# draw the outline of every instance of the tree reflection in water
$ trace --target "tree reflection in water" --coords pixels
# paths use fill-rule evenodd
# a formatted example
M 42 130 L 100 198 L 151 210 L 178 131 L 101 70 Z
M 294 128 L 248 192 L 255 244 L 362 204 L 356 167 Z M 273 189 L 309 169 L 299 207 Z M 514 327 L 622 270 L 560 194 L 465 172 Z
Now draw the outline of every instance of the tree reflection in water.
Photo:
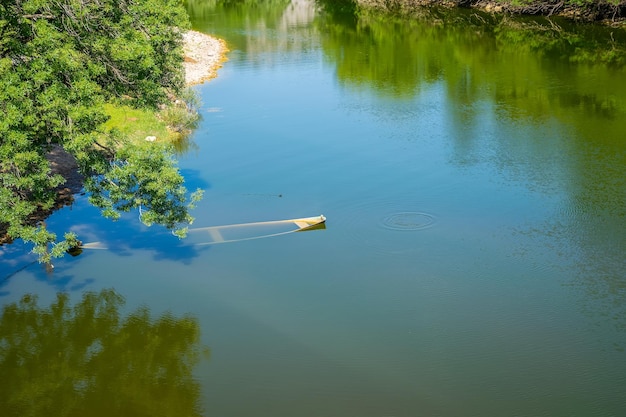
M 36 296 L 25 295 L 20 302 L 3 306 L 0 325 L 0 415 L 5 416 L 201 416 L 199 383 L 192 377 L 192 371 L 203 355 L 208 355 L 208 349 L 200 344 L 200 332 L 197 320 L 190 316 L 174 317 L 170 312 L 153 319 L 146 307 L 140 308 L 123 318 L 119 310 L 124 304 L 124 298 L 113 290 L 103 290 L 98 293 L 84 293 L 82 300 L 72 307 L 68 294 L 59 293 L 55 301 L 47 308 L 38 307 Z

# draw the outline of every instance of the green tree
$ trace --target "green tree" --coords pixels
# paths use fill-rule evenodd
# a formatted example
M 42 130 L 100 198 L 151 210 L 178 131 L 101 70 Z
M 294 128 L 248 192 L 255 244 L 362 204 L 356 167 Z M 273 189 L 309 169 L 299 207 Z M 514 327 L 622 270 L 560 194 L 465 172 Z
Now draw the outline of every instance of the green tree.
M 180 225 L 190 221 L 183 182 L 171 156 L 173 150 L 155 146 L 148 150 L 129 146 L 119 134 L 104 132 L 102 125 L 107 118 L 102 105 L 107 102 L 122 102 L 128 105 L 155 108 L 182 93 L 184 86 L 182 34 L 189 26 L 187 15 L 178 0 L 0 0 L 0 111 L 3 116 L 0 125 L 0 229 L 12 238 L 20 238 L 34 243 L 42 261 L 58 256 L 77 242 L 75 235 L 69 234 L 61 241 L 42 224 L 33 220 L 38 212 L 50 210 L 55 200 L 55 188 L 64 182 L 63 178 L 52 174 L 45 156 L 51 144 L 58 144 L 77 158 L 81 172 L 88 178 L 87 190 L 94 193 L 93 203 L 102 208 L 105 215 L 116 217 L 120 211 L 141 207 L 144 219 L 150 223 L 156 222 L 178 230 Z M 123 191 L 119 188 L 132 183 L 132 190 Z M 197 194 L 192 197 L 192 203 L 201 195 Z

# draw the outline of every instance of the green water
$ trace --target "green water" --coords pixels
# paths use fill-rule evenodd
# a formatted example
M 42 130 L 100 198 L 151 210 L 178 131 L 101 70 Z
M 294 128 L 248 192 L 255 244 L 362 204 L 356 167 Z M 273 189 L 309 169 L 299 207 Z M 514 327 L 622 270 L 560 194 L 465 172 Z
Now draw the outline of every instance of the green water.
M 115 223 L 104 220 L 82 199 L 49 219 L 50 229 L 73 228 L 85 242 L 102 242 L 103 248 L 58 261 L 48 273 L 18 244 L 0 248 L 0 304 L 0 415 L 262 416 L 620 416 L 626 408 L 626 72 L 618 54 L 625 44 L 622 32 L 555 21 L 501 19 L 466 11 L 425 10 L 407 19 L 308 1 L 186 1 L 195 29 L 223 38 L 231 49 L 217 79 L 196 88 L 202 100 L 202 120 L 179 164 L 190 189 L 205 188 L 205 197 L 194 212 L 196 228 L 324 215 L 327 229 L 200 247 L 182 242 L 160 229 L 141 227 L 135 212 Z

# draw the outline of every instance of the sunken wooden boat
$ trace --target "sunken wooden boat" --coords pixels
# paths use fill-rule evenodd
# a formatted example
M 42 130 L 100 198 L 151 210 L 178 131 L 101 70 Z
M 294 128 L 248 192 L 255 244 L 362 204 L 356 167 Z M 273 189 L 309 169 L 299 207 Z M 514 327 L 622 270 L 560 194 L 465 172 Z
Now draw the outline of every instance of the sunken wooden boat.
M 320 214 L 319 216 L 281 220 L 234 224 L 228 225 L 203 227 L 189 229 L 185 240 L 187 244 L 206 245 L 250 240 L 283 235 L 289 233 L 325 229 L 326 216 Z

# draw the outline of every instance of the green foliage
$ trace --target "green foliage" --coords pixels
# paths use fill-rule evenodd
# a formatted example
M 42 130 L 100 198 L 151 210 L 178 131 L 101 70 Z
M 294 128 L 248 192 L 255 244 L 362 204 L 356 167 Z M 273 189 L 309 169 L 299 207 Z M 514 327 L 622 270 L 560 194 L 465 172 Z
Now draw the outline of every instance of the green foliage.
M 0 2 L 0 112 L 3 116 L 0 120 L 0 233 L 35 243 L 35 251 L 43 261 L 60 254 L 72 241 L 60 241 L 39 222 L 41 214 L 52 208 L 55 198 L 55 188 L 63 183 L 63 178 L 52 173 L 46 157 L 49 144 L 59 144 L 76 158 L 83 174 L 88 177 L 106 178 L 114 182 L 121 166 L 133 167 L 135 183 L 140 184 L 141 197 L 123 205 L 118 202 L 137 190 L 119 195 L 107 191 L 112 197 L 95 196 L 97 201 L 111 201 L 103 204 L 107 214 L 132 207 L 150 207 L 143 218 L 150 223 L 164 222 L 168 227 L 189 219 L 180 174 L 173 169 L 167 150 L 155 147 L 143 149 L 136 147 L 126 149 L 119 130 L 109 131 L 102 126 L 108 119 L 104 104 L 114 101 L 133 108 L 143 106 L 155 111 L 158 105 L 181 93 L 184 86 L 182 34 L 190 25 L 179 0 L 24 0 Z M 152 181 L 149 171 L 138 164 L 150 166 L 151 172 L 168 173 L 160 183 L 167 198 L 142 186 Z M 153 151 L 157 152 L 155 158 L 147 157 Z
M 564 3 L 576 5 L 578 6 L 589 5 L 594 3 L 598 3 L 597 0 L 568 0 L 568 1 Z M 529 0 L 529 4 L 531 1 Z
M 103 210 L 105 216 L 115 219 L 119 218 L 121 212 L 127 212 L 133 209 L 139 209 L 141 221 L 148 226 L 157 223 L 172 229 L 180 229 L 180 223 L 191 223 L 193 219 L 188 212 L 201 197 L 203 193 L 199 190 L 192 194 L 190 203 L 185 206 L 187 191 L 173 159 L 170 147 L 162 143 L 136 144 L 129 143 L 122 147 L 110 164 L 111 168 L 101 175 L 93 176 L 86 181 L 85 188 L 90 194 L 90 202 Z
M 200 335 L 197 319 L 188 316 L 176 317 L 169 313 L 153 318 L 147 308 L 140 308 L 124 317 L 119 313 L 124 304 L 124 298 L 112 290 L 103 290 L 99 293 L 87 292 L 73 306 L 67 294 L 60 293 L 49 307 L 39 307 L 36 296 L 26 295 L 19 302 L 3 306 L 0 318 L 0 415 L 7 416 L 136 416 L 201 416 L 199 386 L 192 373 L 193 368 L 209 350 L 200 344 Z
M 514 6 L 523 6 L 528 5 L 534 2 L 536 0 L 496 0 L 496 3 L 509 4 L 513 5 Z

